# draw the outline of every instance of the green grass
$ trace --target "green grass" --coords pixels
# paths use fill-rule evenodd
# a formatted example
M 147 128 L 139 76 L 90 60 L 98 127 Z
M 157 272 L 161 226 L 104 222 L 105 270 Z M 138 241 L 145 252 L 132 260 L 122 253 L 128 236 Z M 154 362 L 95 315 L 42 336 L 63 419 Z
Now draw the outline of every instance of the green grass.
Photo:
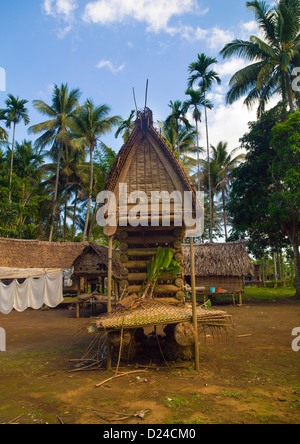
M 263 288 L 249 287 L 245 287 L 245 293 L 243 297 L 244 300 L 247 300 L 247 298 L 259 300 L 275 300 L 287 297 L 290 297 L 295 295 L 295 289 L 289 288 Z

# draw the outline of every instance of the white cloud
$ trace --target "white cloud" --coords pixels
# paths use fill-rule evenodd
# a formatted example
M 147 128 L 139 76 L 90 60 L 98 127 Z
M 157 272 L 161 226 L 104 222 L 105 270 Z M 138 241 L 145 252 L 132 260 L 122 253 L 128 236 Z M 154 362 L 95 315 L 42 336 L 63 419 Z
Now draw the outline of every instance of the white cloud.
M 97 68 L 101 69 L 103 68 L 107 68 L 114 74 L 115 74 L 122 71 L 125 67 L 127 65 L 123 64 L 118 67 L 114 67 L 114 66 L 111 61 L 107 60 L 102 60 L 97 64 Z
M 70 32 L 72 28 L 72 24 L 74 20 L 74 12 L 78 6 L 78 0 L 44 0 L 43 7 L 45 13 L 49 16 L 56 18 L 60 22 L 64 25 L 59 29 L 58 34 L 58 38 L 63 38 Z
M 180 16 L 187 13 L 194 13 L 198 11 L 205 13 L 208 10 L 201 11 L 196 0 L 110 0 L 97 0 L 87 3 L 83 17 L 85 21 L 105 25 L 110 25 L 114 23 L 120 23 L 127 22 L 133 19 L 140 22 L 145 22 L 148 26 L 148 30 L 155 32 L 169 29 L 168 25 L 171 18 L 175 16 Z
M 60 17 L 66 20 L 70 20 L 72 17 L 73 13 L 78 6 L 77 1 L 78 0 L 44 0 L 44 4 L 43 6 L 45 11 L 47 15 L 50 15 L 56 17 Z
M 220 76 L 233 76 L 236 72 L 240 70 L 249 64 L 245 60 L 241 58 L 237 58 L 233 57 L 233 58 L 229 60 L 223 64 L 218 64 L 216 70 Z

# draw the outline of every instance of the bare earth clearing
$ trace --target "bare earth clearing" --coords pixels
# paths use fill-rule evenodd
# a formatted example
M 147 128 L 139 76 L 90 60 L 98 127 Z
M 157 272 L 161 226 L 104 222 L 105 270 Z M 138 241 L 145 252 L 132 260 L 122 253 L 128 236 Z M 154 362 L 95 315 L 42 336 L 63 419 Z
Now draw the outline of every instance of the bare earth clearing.
M 8 316 L 0 315 L 0 326 L 7 332 L 7 352 L 0 353 L 0 424 L 20 416 L 18 423 L 58 423 L 58 417 L 66 424 L 86 423 L 109 424 L 88 409 L 97 410 L 99 415 L 107 419 L 118 419 L 117 413 L 133 413 L 142 410 L 150 409 L 144 420 L 134 418 L 120 423 L 171 424 L 218 423 L 300 423 L 300 352 L 293 352 L 291 346 L 293 338 L 290 334 L 295 327 L 300 327 L 300 303 L 295 301 L 261 302 L 248 302 L 241 308 L 226 306 L 221 308 L 233 315 L 234 330 L 226 336 L 201 338 L 201 372 L 197 375 L 191 367 L 169 369 L 161 362 L 158 369 L 117 379 L 97 389 L 94 385 L 114 375 L 105 370 L 71 373 L 75 363 L 68 361 L 81 357 L 92 338 L 86 332 L 87 318 L 76 320 L 74 311 L 62 310 L 27 311 L 21 314 L 14 312 Z M 134 365 L 121 370 L 126 371 L 135 370 Z

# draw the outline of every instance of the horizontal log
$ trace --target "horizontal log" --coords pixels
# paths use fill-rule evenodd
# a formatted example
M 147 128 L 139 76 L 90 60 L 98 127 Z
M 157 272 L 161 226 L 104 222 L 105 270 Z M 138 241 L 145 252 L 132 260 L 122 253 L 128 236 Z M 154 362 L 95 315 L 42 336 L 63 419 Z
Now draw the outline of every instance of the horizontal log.
M 176 299 L 180 301 L 184 301 L 185 299 L 185 295 L 184 291 L 178 291 L 176 294 Z
M 177 299 L 172 297 L 168 298 L 163 298 L 157 297 L 159 298 L 154 298 L 154 301 L 159 302 L 166 304 L 173 305 L 177 305 L 181 304 L 181 301 L 177 300 Z
M 154 290 L 154 293 L 159 294 L 177 294 L 178 290 L 178 287 L 170 284 L 166 284 L 168 285 L 157 285 Z M 129 294 L 138 293 L 140 289 L 140 286 L 138 285 L 132 285 L 127 288 L 127 290 Z
M 147 279 L 147 273 L 129 273 L 127 277 L 127 278 L 130 282 L 134 282 L 143 281 L 146 279 Z M 168 280 L 173 281 L 177 280 L 181 281 L 181 285 L 176 285 L 181 288 L 183 285 L 183 280 L 181 279 L 177 279 L 177 275 L 165 273 L 166 274 L 161 275 L 159 279 L 159 281 L 164 280 Z
M 127 261 L 127 262 L 123 264 L 123 266 L 130 270 L 133 269 L 139 269 L 139 270 L 143 269 L 147 269 L 147 264 L 148 266 L 149 261 Z
M 142 248 L 140 249 L 130 249 L 126 250 L 126 252 L 127 256 L 144 257 L 148 256 L 152 256 L 156 255 L 157 251 L 157 248 Z M 173 249 L 172 250 L 175 254 L 175 250 Z M 182 257 L 183 259 L 183 256 Z
M 122 239 L 122 244 L 125 243 L 132 246 L 142 244 L 170 244 L 174 245 L 176 243 L 177 246 L 174 248 L 178 249 L 181 248 L 182 242 L 183 241 L 179 238 L 171 235 L 156 235 L 152 232 L 151 235 L 143 236 L 141 235 L 131 236 L 126 239 L 125 242 Z

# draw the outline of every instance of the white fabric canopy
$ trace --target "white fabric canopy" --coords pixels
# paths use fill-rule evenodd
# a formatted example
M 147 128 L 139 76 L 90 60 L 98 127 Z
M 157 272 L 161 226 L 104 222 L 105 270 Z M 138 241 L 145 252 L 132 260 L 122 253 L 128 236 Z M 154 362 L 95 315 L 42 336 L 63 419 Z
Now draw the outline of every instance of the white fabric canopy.
M 37 279 L 30 277 L 23 284 L 19 284 L 16 279 L 8 286 L 7 286 L 0 282 L 0 312 L 4 314 L 9 314 L 14 309 L 19 312 L 22 312 L 29 308 L 39 310 L 44 304 L 49 307 L 53 308 L 60 304 L 63 300 L 63 272 L 61 271 L 48 273 Z

